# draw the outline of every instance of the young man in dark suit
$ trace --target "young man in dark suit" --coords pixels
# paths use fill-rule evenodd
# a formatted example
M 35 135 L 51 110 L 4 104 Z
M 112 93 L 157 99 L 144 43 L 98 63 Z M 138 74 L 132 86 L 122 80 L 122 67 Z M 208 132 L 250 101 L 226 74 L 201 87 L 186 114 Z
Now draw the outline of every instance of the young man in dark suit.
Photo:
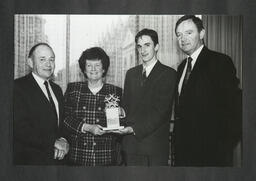
M 136 34 L 135 40 L 139 56 L 142 60 L 142 64 L 128 70 L 126 74 L 124 89 L 124 107 L 126 114 L 127 127 L 126 127 L 118 132 L 122 134 L 126 134 L 123 139 L 123 148 L 125 155 L 126 165 L 143 165 L 145 166 L 168 165 L 169 145 L 169 123 L 171 115 L 171 109 L 175 87 L 176 75 L 175 70 L 160 63 L 160 62 L 157 58 L 157 52 L 159 48 L 158 37 L 157 33 L 153 30 L 149 29 L 144 29 Z
M 21 165 L 45 165 L 58 164 L 58 160 L 62 160 L 65 155 L 68 151 L 68 144 L 66 139 L 62 137 L 61 126 L 62 128 L 63 95 L 60 87 L 50 80 L 55 68 L 55 55 L 51 47 L 45 43 L 40 43 L 33 46 L 29 52 L 28 63 L 32 70 L 29 74 L 14 81 L 14 102 L 13 145 L 13 158 L 14 164 Z
M 180 49 L 188 56 L 179 66 L 177 73 L 176 97 L 175 102 L 175 119 L 174 132 L 175 166 L 232 166 L 233 149 L 235 144 L 241 135 L 241 101 L 241 93 L 238 87 L 239 80 L 236 77 L 236 71 L 231 58 L 223 54 L 209 50 L 204 44 L 203 40 L 205 32 L 201 19 L 192 15 L 185 15 L 178 20 L 176 24 L 175 31 Z

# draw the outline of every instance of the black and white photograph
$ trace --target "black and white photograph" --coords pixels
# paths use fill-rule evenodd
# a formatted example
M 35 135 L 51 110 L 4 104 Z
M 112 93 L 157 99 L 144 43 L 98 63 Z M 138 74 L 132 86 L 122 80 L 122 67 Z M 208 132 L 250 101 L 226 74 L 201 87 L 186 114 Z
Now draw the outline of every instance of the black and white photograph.
M 77 168 L 74 166 L 107 166 L 128 167 L 132 166 L 149 167 L 214 167 L 243 168 L 243 143 L 242 94 L 244 85 L 243 70 L 243 15 L 238 15 L 178 14 L 118 14 L 14 14 L 14 32 L 13 102 L 12 147 L 12 165 L 17 166 L 61 166 Z

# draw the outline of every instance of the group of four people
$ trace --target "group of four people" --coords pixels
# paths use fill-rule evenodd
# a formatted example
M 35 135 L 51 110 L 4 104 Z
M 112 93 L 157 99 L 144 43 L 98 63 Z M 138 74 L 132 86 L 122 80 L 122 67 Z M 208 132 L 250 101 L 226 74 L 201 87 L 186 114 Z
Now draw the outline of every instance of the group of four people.
M 191 15 L 185 15 L 177 21 L 175 29 L 179 47 L 188 56 L 178 67 L 177 74 L 174 69 L 162 64 L 157 58 L 157 52 L 159 48 L 158 35 L 154 30 L 144 29 L 137 33 L 135 40 L 137 50 L 143 64 L 127 70 L 123 91 L 117 86 L 105 83 L 104 78 L 107 73 L 110 62 L 108 55 L 99 47 L 90 48 L 84 51 L 78 60 L 81 71 L 85 75 L 86 81 L 69 83 L 63 98 L 60 87 L 50 80 L 55 67 L 55 56 L 53 50 L 48 44 L 42 43 L 37 44 L 31 48 L 28 58 L 28 64 L 32 69 L 32 73 L 15 80 L 14 85 L 14 164 L 32 164 L 37 165 L 60 164 L 79 165 L 92 166 L 128 165 L 142 165 L 147 166 L 168 165 L 170 121 L 173 107 L 175 120 L 174 131 L 174 160 L 175 166 L 232 166 L 233 151 L 235 144 L 241 136 L 240 113 L 239 104 L 240 98 L 236 71 L 231 59 L 226 55 L 209 50 L 204 44 L 203 40 L 205 32 L 201 19 Z M 125 112 L 124 128 L 112 131 L 107 131 L 102 128 L 106 126 L 105 100 L 108 95 L 114 95 L 119 98 L 117 102 L 120 108 L 120 112 Z

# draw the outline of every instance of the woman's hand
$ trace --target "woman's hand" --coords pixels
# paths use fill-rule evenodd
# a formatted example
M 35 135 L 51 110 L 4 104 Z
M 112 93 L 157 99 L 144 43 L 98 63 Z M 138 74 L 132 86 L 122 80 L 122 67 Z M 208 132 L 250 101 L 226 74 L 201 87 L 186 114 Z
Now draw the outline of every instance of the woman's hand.
M 82 132 L 89 132 L 93 134 L 94 135 L 102 135 L 106 133 L 107 132 L 103 130 L 103 127 L 97 124 L 87 124 L 85 122 L 82 128 Z

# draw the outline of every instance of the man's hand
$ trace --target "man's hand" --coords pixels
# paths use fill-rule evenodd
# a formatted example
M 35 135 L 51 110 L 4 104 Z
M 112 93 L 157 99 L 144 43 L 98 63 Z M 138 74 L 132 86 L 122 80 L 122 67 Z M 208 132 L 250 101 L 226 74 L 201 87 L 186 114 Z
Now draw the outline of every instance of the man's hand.
M 65 141 L 67 140 L 63 138 L 59 138 L 59 139 L 55 141 L 54 148 L 54 159 L 57 159 L 62 160 L 67 153 L 68 153 L 69 149 L 69 145 L 67 141 Z
M 112 131 L 112 133 L 115 133 L 123 135 L 128 134 L 134 133 L 134 131 L 132 127 L 128 126 L 129 127 L 126 127 L 122 129 Z
M 119 107 L 119 118 L 121 119 L 126 117 L 126 115 L 125 110 L 121 107 Z
M 97 124 L 85 124 L 82 128 L 82 132 L 89 132 L 93 134 L 94 135 L 102 135 L 106 133 L 107 132 L 103 130 L 103 127 Z

